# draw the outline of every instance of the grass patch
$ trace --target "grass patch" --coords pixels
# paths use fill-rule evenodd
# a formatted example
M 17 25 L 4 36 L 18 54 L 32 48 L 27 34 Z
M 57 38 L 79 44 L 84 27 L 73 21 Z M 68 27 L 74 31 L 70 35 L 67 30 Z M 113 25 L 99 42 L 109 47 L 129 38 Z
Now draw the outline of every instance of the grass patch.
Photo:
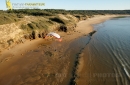
M 20 14 L 18 17 L 17 14 L 11 13 L 0 13 L 0 25 L 12 23 L 20 20 Z
M 22 24 L 20 28 L 23 30 L 28 32 L 37 30 L 40 31 L 48 31 L 49 30 L 49 26 L 53 25 L 53 22 L 51 21 L 42 20 L 38 20 L 36 21 L 31 21 L 33 22 L 26 24 L 28 25 L 24 25 Z
M 63 24 L 65 25 L 69 23 L 69 21 L 67 20 L 62 19 L 59 17 L 53 17 L 55 18 L 50 18 L 50 20 L 58 23 Z

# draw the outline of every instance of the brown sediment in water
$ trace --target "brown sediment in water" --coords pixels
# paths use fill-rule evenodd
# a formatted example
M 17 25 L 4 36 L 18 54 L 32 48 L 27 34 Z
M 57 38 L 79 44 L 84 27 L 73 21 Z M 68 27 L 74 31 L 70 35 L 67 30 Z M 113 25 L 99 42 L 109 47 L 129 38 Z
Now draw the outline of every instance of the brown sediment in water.
M 86 35 L 91 32 L 93 31 L 93 29 L 92 25 L 95 24 L 100 23 L 106 20 L 116 16 L 117 15 L 113 15 L 99 16 L 99 15 L 84 21 L 80 21 L 77 25 L 79 27 L 77 27 L 75 32 L 66 33 L 60 32 L 59 33 L 63 39 L 63 41 L 61 42 L 54 41 L 54 42 L 41 39 L 31 40 L 33 41 L 28 41 L 22 44 L 20 44 L 12 48 L 1 53 L 0 58 L 0 74 L 1 72 L 0 79 L 0 85 L 23 85 L 27 84 L 34 85 L 38 84 L 39 85 L 47 85 L 51 84 L 54 85 L 58 85 L 62 84 L 63 85 L 67 85 L 74 81 L 73 78 L 77 80 L 79 73 L 87 71 L 83 69 L 85 65 L 84 63 L 87 62 L 87 59 L 84 59 L 83 55 L 87 55 L 81 53 L 78 58 L 76 58 L 76 54 L 79 53 L 80 48 L 78 48 L 78 47 L 74 49 L 72 48 L 78 46 L 78 43 L 77 43 L 73 46 L 73 41 L 75 41 L 75 39 L 81 36 Z M 79 64 L 74 65 L 77 61 Z M 79 85 L 81 84 L 78 81 Z

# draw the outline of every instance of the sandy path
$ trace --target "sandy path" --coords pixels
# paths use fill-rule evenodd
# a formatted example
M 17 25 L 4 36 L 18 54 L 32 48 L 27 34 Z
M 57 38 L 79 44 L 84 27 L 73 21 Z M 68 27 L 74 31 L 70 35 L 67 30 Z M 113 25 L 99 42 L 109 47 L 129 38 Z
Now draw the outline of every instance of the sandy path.
M 63 41 L 61 42 L 56 42 L 58 41 L 53 42 L 44 40 L 45 39 L 40 39 L 34 40 L 30 42 L 30 41 L 25 42 L 24 44 L 20 44 L 9 50 L 6 50 L 0 54 L 0 74 L 1 72 L 0 79 L 0 85 L 35 85 L 37 84 L 42 85 L 47 85 L 51 84 L 56 85 L 65 84 L 63 85 L 69 84 L 70 80 L 72 77 L 72 72 L 75 60 L 75 54 L 79 52 L 77 51 L 81 49 L 73 45 L 73 41 L 77 39 L 77 38 L 87 34 L 93 30 L 92 25 L 95 24 L 100 23 L 115 16 L 116 15 L 112 15 L 100 16 L 99 15 L 84 21 L 80 21 L 77 25 L 76 31 L 67 33 L 59 32 L 59 33 L 63 39 Z M 79 72 L 81 71 L 83 66 L 79 66 L 80 68 Z M 82 58 L 80 62 L 85 62 Z M 71 49 L 74 47 L 75 47 L 75 49 Z M 84 63 L 80 64 L 83 65 L 83 64 Z

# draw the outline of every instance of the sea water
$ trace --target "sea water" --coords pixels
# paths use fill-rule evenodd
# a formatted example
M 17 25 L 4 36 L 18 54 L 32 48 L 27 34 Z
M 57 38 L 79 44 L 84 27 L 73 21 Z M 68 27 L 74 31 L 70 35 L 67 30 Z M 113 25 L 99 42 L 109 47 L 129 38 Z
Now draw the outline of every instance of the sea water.
M 85 70 L 88 74 L 92 73 L 91 77 L 92 81 L 88 83 L 91 85 L 93 85 L 93 82 L 98 82 L 94 84 L 96 85 L 99 84 L 103 85 L 107 85 L 108 83 L 112 85 L 130 85 L 130 17 L 123 17 L 121 18 L 115 18 L 111 19 L 99 24 L 95 25 L 94 24 L 94 28 L 97 32 L 92 36 L 90 41 L 89 44 L 85 47 L 84 52 L 85 53 L 84 57 L 85 57 L 89 60 L 85 61 L 88 62 L 88 67 L 86 64 L 86 68 L 90 68 Z M 105 77 L 104 74 L 104 73 L 106 73 Z M 96 77 L 94 76 L 96 73 Z M 86 71 L 89 70 L 89 72 Z M 95 80 L 95 81 L 92 80 L 96 79 Z M 109 76 L 108 74 L 109 72 Z

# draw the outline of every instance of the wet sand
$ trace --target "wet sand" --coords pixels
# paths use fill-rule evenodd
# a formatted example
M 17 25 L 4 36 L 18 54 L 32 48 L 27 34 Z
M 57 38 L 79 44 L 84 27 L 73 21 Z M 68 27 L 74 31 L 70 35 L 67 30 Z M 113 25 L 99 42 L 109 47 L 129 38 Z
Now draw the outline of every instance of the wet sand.
M 62 85 L 68 85 L 74 83 L 76 78 L 77 79 L 76 75 L 77 75 L 84 72 L 89 73 L 89 67 L 85 66 L 88 60 L 89 60 L 82 56 L 88 54 L 80 54 L 85 45 L 89 42 L 89 37 L 85 42 L 81 40 L 89 34 L 93 29 L 92 25 L 95 24 L 100 23 L 113 17 L 118 16 L 116 15 L 110 15 L 102 16 L 98 15 L 94 17 L 84 21 L 80 21 L 77 25 L 76 31 L 66 33 L 60 32 L 58 32 L 61 36 L 63 40 L 62 42 L 46 40 L 42 39 L 38 39 L 30 41 L 25 41 L 27 42 L 14 46 L 16 47 L 11 48 L 0 53 L 0 85 Z M 87 80 L 86 78 L 81 78 L 76 81 L 80 85 L 87 84 L 89 85 L 89 83 L 83 83 L 88 81 Z M 76 64 L 76 61 L 80 63 L 81 64 Z M 76 58 L 80 56 L 80 58 Z M 85 69 L 83 68 L 86 67 Z

